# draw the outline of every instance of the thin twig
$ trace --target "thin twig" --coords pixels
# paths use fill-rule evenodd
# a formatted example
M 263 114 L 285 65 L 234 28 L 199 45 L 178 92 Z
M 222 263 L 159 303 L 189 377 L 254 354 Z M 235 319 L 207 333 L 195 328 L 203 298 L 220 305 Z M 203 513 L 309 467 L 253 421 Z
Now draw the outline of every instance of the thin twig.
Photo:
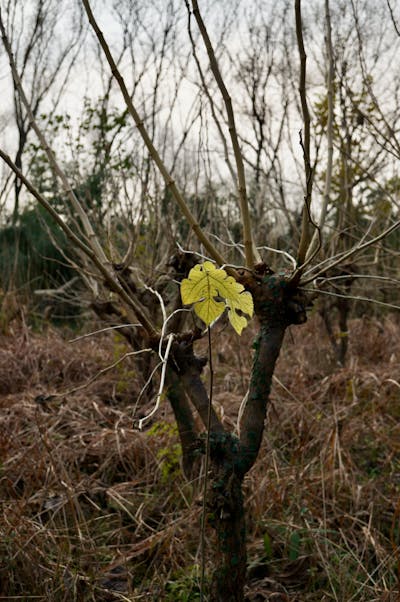
M 310 221 L 311 201 L 313 178 L 313 172 L 310 159 L 310 117 L 307 100 L 306 89 L 306 63 L 307 57 L 304 46 L 301 11 L 301 0 L 295 0 L 295 14 L 297 43 L 300 56 L 300 74 L 299 91 L 302 110 L 304 133 L 304 143 L 301 139 L 301 145 L 303 149 L 303 155 L 306 185 L 306 190 L 304 198 L 304 203 L 302 215 L 301 235 L 297 255 L 297 263 L 300 267 L 304 263 L 310 240 Z
M 65 390 L 59 393 L 52 394 L 52 397 L 64 397 L 85 389 L 98 379 L 99 377 L 108 372 L 117 366 L 127 358 L 133 356 L 148 352 L 152 352 L 154 350 L 150 348 L 145 348 L 138 351 L 127 352 L 111 364 L 100 370 L 83 384 L 76 387 Z
M 335 292 L 329 291 L 313 288 L 307 288 L 301 287 L 302 291 L 323 294 L 331 296 L 359 301 L 363 301 L 373 303 L 381 306 L 388 307 L 394 309 L 400 310 L 400 306 L 393 304 L 385 302 L 379 301 L 375 299 L 362 296 L 354 295 L 343 294 Z
M 390 4 L 389 0 L 387 0 L 387 3 L 389 10 L 392 22 L 397 35 L 400 37 L 400 29 L 396 22 L 393 10 Z
M 85 339 L 93 336 L 107 331 L 120 329 L 128 327 L 134 327 L 141 326 L 141 324 L 139 323 L 127 323 L 125 324 L 117 325 L 113 326 L 105 327 L 95 331 L 93 331 L 69 340 L 68 343 L 74 343 L 83 339 Z

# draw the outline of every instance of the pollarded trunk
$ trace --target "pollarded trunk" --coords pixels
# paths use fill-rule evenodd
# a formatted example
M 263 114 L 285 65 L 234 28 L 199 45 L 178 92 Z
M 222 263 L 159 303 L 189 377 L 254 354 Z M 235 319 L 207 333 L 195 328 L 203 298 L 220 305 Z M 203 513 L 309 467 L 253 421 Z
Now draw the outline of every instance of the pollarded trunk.
M 215 412 L 211 408 L 210 437 L 210 467 L 207 500 L 208 522 L 216 531 L 217 543 L 215 558 L 216 567 L 212 575 L 209 600 L 213 602 L 243 602 L 246 571 L 246 543 L 245 520 L 242 487 L 244 477 L 256 460 L 261 444 L 267 407 L 275 365 L 279 355 L 287 325 L 305 322 L 304 299 L 292 290 L 285 274 L 273 274 L 267 272 L 245 283 L 253 295 L 256 313 L 260 324 L 259 332 L 254 343 L 254 358 L 248 398 L 240 422 L 240 439 L 225 431 Z M 182 342 L 173 346 L 174 369 L 189 399 L 202 418 L 203 424 L 207 427 L 208 396 L 200 375 L 205 362 L 194 356 L 192 345 Z M 184 435 L 185 431 L 183 422 L 180 430 L 182 445 L 189 447 Z M 177 421 L 179 413 L 175 412 Z

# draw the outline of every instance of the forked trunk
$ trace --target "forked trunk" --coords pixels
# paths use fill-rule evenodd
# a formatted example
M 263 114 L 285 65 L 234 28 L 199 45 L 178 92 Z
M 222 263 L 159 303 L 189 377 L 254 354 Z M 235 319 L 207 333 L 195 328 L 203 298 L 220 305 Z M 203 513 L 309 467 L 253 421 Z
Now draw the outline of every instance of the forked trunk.
M 240 421 L 240 438 L 225 431 L 215 412 L 211 408 L 210 435 L 210 465 L 207 501 L 208 522 L 215 530 L 217 539 L 216 552 L 213 556 L 216 566 L 211 579 L 210 593 L 206 599 L 212 602 L 243 602 L 246 573 L 246 533 L 242 486 L 244 478 L 255 462 L 261 445 L 268 401 L 275 365 L 279 355 L 287 325 L 305 322 L 304 299 L 292 292 L 285 274 L 268 274 L 247 285 L 253 294 L 256 312 L 260 325 L 259 333 L 254 342 L 254 357 L 248 397 Z M 179 343 L 173 348 L 173 358 L 176 372 L 188 398 L 201 416 L 203 423 L 207 425 L 207 394 L 200 377 L 204 362 L 194 356 L 192 345 Z M 176 395 L 170 397 L 178 423 L 180 414 L 186 416 L 180 429 L 184 460 L 193 450 L 188 434 L 192 432 L 195 439 L 192 420 L 187 419 L 187 411 L 183 412 L 181 406 L 183 402 L 181 395 L 178 404 Z

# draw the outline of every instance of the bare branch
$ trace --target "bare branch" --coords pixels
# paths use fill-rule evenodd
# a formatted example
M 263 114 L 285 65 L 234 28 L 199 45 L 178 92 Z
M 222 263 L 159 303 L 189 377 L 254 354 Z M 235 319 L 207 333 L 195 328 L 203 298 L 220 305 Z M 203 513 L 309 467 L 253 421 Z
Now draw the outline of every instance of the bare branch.
M 310 241 L 310 227 L 311 217 L 310 213 L 313 177 L 313 172 L 310 159 L 310 117 L 307 100 L 306 89 L 306 63 L 307 57 L 304 46 L 301 11 L 301 0 L 295 0 L 296 35 L 300 57 L 300 76 L 299 91 L 301 103 L 304 129 L 304 141 L 302 142 L 306 187 L 302 217 L 301 233 L 297 256 L 297 262 L 300 267 L 304 263 Z
M 134 106 L 130 95 L 127 89 L 123 78 L 114 60 L 109 47 L 95 19 L 88 0 L 82 0 L 85 9 L 90 23 L 94 31 L 109 64 L 112 72 L 119 86 L 127 107 L 148 150 L 152 158 L 164 179 L 166 186 L 169 189 L 187 221 L 210 256 L 220 265 L 224 264 L 224 259 L 201 229 L 196 219 L 191 212 L 176 184 L 166 167 L 152 141 L 144 125 L 143 121 Z
M 185 0 L 185 4 L 188 12 L 188 33 L 192 48 L 192 52 L 200 78 L 202 88 L 209 102 L 211 113 L 219 134 L 224 151 L 224 158 L 233 181 L 236 185 L 237 178 L 229 157 L 228 146 L 220 121 L 218 117 L 213 99 L 208 86 L 205 80 L 205 77 L 196 51 L 196 47 L 191 28 L 191 13 L 188 0 Z
M 327 131 L 327 166 L 326 171 L 324 192 L 318 227 L 314 234 L 309 248 L 306 255 L 306 261 L 311 260 L 319 250 L 321 243 L 322 230 L 324 226 L 330 198 L 332 178 L 333 156 L 333 117 L 334 83 L 334 62 L 333 57 L 332 34 L 330 11 L 329 0 L 325 0 L 326 37 L 326 45 L 328 61 L 327 92 L 328 108 Z
M 63 170 L 60 167 L 53 152 L 49 146 L 43 134 L 36 121 L 31 107 L 28 101 L 17 70 L 12 51 L 5 29 L 0 10 L 0 29 L 4 46 L 8 57 L 16 89 L 27 113 L 32 128 L 35 132 L 43 148 L 47 155 L 50 165 L 61 181 L 65 192 L 73 207 L 81 220 L 88 241 L 88 245 L 92 248 L 97 257 L 108 270 L 111 265 L 102 248 L 98 240 L 86 213 L 80 203 L 72 189 Z
M 245 251 L 247 267 L 253 267 L 255 260 L 260 262 L 261 258 L 254 246 L 249 213 L 244 166 L 242 155 L 238 139 L 233 109 L 231 99 L 222 77 L 212 44 L 198 6 L 197 0 L 192 0 L 193 13 L 195 17 L 207 51 L 210 62 L 210 67 L 222 95 L 225 105 L 227 115 L 229 131 L 235 158 L 237 173 L 237 184 L 243 227 L 243 240 Z
M 76 235 L 58 213 L 39 192 L 15 165 L 9 156 L 0 149 L 0 157 L 12 170 L 15 174 L 23 183 L 28 190 L 47 211 L 75 246 L 82 251 L 84 255 L 88 257 L 98 269 L 104 278 L 111 290 L 118 294 L 123 301 L 133 310 L 143 326 L 150 335 L 157 335 L 154 327 L 150 320 L 146 315 L 144 308 L 134 299 L 128 293 L 121 285 L 97 255 L 95 251 Z
M 393 10 L 390 4 L 390 2 L 391 1 L 387 0 L 387 3 L 389 10 L 392 22 L 397 35 L 400 37 L 400 29 L 396 21 Z

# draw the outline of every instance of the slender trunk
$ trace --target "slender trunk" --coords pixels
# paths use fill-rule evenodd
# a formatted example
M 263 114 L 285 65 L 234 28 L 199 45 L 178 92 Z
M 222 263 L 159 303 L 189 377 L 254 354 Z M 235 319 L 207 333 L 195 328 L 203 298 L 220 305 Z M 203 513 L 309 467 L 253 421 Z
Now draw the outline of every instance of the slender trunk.
M 283 340 L 287 322 L 284 320 L 276 324 L 261 323 L 259 333 L 254 342 L 255 351 L 248 400 L 242 416 L 240 440 L 228 433 L 216 434 L 211 440 L 210 456 L 211 460 L 210 487 L 208 506 L 211 517 L 210 521 L 217 534 L 217 559 L 218 565 L 213 574 L 211 586 L 211 602 L 242 602 L 244 598 L 244 589 L 247 563 L 245 518 L 243 500 L 242 486 L 245 475 L 253 465 L 258 455 L 264 430 L 264 425 L 272 378 Z
M 212 481 L 209 503 L 213 513 L 213 525 L 217 534 L 218 565 L 213 575 L 210 598 L 212 602 L 222 601 L 243 602 L 246 564 L 245 519 L 243 505 L 242 483 L 246 473 L 250 470 L 257 458 L 261 444 L 272 378 L 288 324 L 300 324 L 306 321 L 305 300 L 297 291 L 292 291 L 284 274 L 272 274 L 268 273 L 253 283 L 252 289 L 256 313 L 260 323 L 260 329 L 254 343 L 254 357 L 248 399 L 240 420 L 240 440 L 229 434 L 215 436 L 212 440 L 211 451 Z
M 338 298 L 338 302 L 339 322 L 339 327 L 340 343 L 338 351 L 338 360 L 342 367 L 345 365 L 346 361 L 348 346 L 348 319 L 350 311 L 350 304 L 348 299 Z
M 23 185 L 20 179 L 16 176 L 14 184 L 14 206 L 12 216 L 12 225 L 15 226 L 18 220 L 20 211 L 20 205 L 19 201 L 22 188 Z M 19 128 L 19 146 L 16 155 L 15 160 L 15 164 L 18 169 L 22 170 L 22 158 L 27 138 L 27 133 L 23 129 Z
M 207 511 L 207 522 L 216 531 L 217 543 L 214 557 L 216 566 L 211 581 L 209 600 L 213 602 L 243 602 L 246 567 L 245 521 L 243 504 L 242 485 L 244 475 L 238 471 L 240 456 L 240 447 L 238 438 L 225 431 L 215 411 L 211 407 L 210 422 L 210 458 L 208 480 L 208 490 L 206 503 Z M 198 413 L 206 429 L 208 424 L 209 398 L 201 376 L 205 361 L 195 356 L 191 344 L 177 343 L 172 349 L 174 372 L 169 373 L 168 379 L 169 385 L 167 394 L 177 420 L 182 449 L 184 468 L 186 475 L 194 479 L 194 468 L 189 465 L 198 457 L 200 439 L 197 437 L 190 409 L 186 404 L 184 392 Z M 204 439 L 201 451 L 205 451 Z

